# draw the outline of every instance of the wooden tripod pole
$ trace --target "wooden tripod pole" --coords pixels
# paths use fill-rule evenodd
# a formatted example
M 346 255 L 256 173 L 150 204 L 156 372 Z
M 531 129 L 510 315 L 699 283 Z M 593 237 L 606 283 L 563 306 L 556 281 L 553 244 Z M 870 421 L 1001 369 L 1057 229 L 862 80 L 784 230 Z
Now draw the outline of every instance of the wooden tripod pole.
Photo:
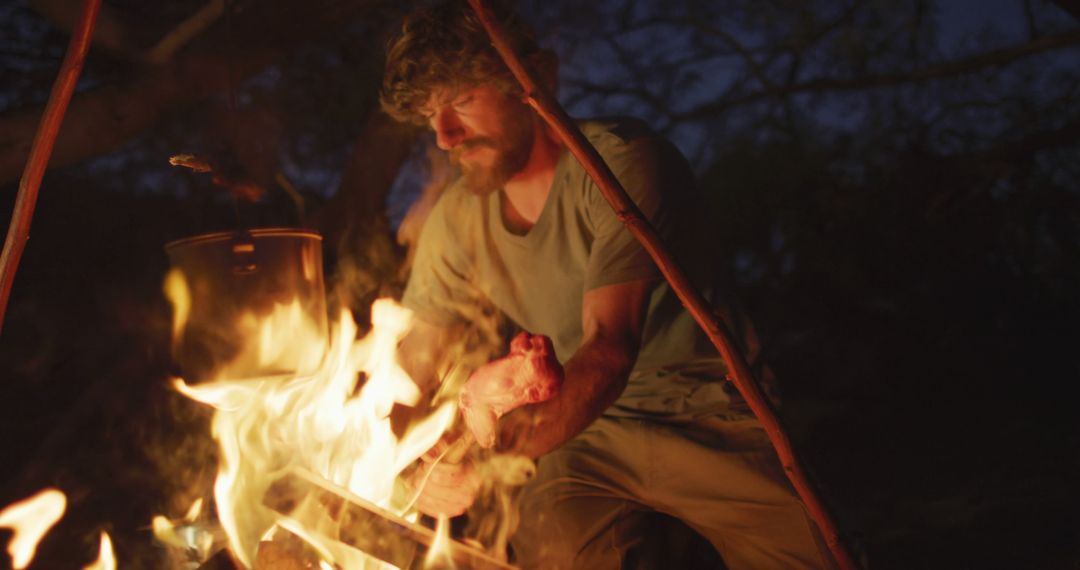
M 735 385 L 765 429 L 789 479 L 823 535 L 838 565 L 845 570 L 858 568 L 840 537 L 832 517 L 815 492 L 804 470 L 796 458 L 792 444 L 775 411 L 754 378 L 748 363 L 736 345 L 728 328 L 719 320 L 676 262 L 655 230 L 629 197 L 596 150 L 587 140 L 554 98 L 542 88 L 514 51 L 507 33 L 484 0 L 468 0 L 489 35 L 495 48 L 524 89 L 528 102 L 552 128 L 585 169 L 614 210 L 618 218 L 646 249 L 682 302 L 705 332 L 726 363 Z
M 61 68 L 50 95 L 40 124 L 32 144 L 29 157 L 21 178 L 5 242 L 0 258 L 0 331 L 2 329 L 16 271 L 29 236 L 30 227 L 39 188 L 64 116 L 83 66 L 102 0 L 85 0 L 80 18 L 76 23 Z

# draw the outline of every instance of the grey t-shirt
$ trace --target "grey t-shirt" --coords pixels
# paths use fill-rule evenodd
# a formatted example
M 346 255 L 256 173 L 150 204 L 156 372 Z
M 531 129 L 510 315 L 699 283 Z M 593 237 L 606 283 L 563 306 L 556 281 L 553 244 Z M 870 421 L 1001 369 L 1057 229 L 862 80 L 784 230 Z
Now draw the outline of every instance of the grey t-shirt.
M 491 304 L 522 330 L 550 336 L 560 362 L 569 359 L 582 343 L 582 300 L 585 292 L 602 286 L 652 278 L 658 283 L 651 296 L 639 355 L 624 392 L 606 414 L 685 420 L 715 414 L 743 417 L 750 414 L 745 405 L 723 381 L 726 369 L 720 357 L 659 273 L 651 258 L 622 223 L 575 158 L 564 149 L 559 159 L 552 187 L 540 217 L 526 234 L 509 231 L 501 214 L 501 192 L 479 197 L 468 192 L 459 181 L 444 192 L 423 227 L 403 303 L 426 321 L 444 325 L 469 320 L 479 304 Z M 673 146 L 636 120 L 583 121 L 579 126 L 641 210 L 647 216 L 688 271 L 709 270 L 713 262 L 702 258 L 695 235 L 699 210 L 695 205 L 693 177 L 685 160 Z

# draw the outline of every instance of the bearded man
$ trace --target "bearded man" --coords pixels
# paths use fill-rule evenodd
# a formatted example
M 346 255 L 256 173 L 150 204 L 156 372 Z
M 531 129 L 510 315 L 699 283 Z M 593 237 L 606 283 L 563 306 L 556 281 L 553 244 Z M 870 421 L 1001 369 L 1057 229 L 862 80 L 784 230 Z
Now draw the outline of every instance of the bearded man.
M 550 338 L 551 356 L 562 363 L 566 379 L 553 399 L 523 407 L 498 422 L 499 439 L 511 451 L 537 459 L 537 474 L 521 491 L 521 524 L 511 542 L 516 563 L 525 568 L 618 568 L 639 541 L 651 512 L 677 517 L 712 542 L 729 568 L 817 568 L 830 566 L 829 555 L 813 523 L 787 481 L 762 428 L 728 381 L 722 360 L 661 277 L 650 257 L 621 223 L 584 170 L 524 100 L 523 92 L 491 46 L 479 20 L 463 0 L 455 0 L 419 10 L 406 18 L 399 35 L 390 43 L 381 100 L 384 110 L 396 118 L 426 124 L 463 174 L 440 198 L 423 228 L 403 301 L 426 325 L 425 341 L 407 340 L 415 354 L 430 354 L 433 348 L 415 348 L 469 323 L 470 307 L 486 303 L 523 331 Z M 707 278 L 711 264 L 700 256 L 693 176 L 680 152 L 637 120 L 581 120 L 579 127 L 713 303 L 720 302 Z M 428 514 L 458 515 L 472 503 L 475 493 L 464 464 L 436 466 L 418 504 Z M 503 13 L 500 17 L 518 42 L 517 50 L 554 88 L 556 61 L 516 19 Z

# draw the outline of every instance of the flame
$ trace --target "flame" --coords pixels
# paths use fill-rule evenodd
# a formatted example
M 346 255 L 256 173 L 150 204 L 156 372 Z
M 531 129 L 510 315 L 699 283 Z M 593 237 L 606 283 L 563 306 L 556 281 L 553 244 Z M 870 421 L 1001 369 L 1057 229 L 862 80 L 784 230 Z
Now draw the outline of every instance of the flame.
M 241 341 L 236 356 L 227 362 L 217 363 L 221 368 L 215 372 L 219 379 L 251 378 L 253 371 L 273 370 L 311 372 L 323 361 L 326 346 L 324 333 L 317 322 L 305 312 L 300 300 L 296 299 L 291 303 L 275 303 L 272 310 L 266 314 L 250 310 L 242 312 L 233 323 L 223 323 L 219 333 Z M 174 352 L 183 341 L 183 331 L 192 315 L 193 299 L 192 288 L 182 271 L 173 268 L 166 275 L 163 290 L 173 307 L 172 338 Z M 319 342 L 297 342 L 301 339 L 318 339 Z
M 192 504 L 183 518 L 179 521 L 174 522 L 161 515 L 154 516 L 151 523 L 153 534 L 160 540 L 166 543 L 185 547 L 187 543 L 176 537 L 175 532 L 176 528 L 184 523 L 194 523 L 201 512 L 203 502 L 202 498 L 198 498 Z
M 164 286 L 165 293 L 172 303 L 173 307 L 173 320 L 172 337 L 174 345 L 181 341 L 183 328 L 190 315 L 191 305 L 191 292 L 183 273 L 178 269 L 171 269 L 166 276 Z
M 184 520 L 188 522 L 194 522 L 198 517 L 202 510 L 203 500 L 202 498 L 198 498 L 193 502 L 185 516 Z
M 435 539 L 431 545 L 424 559 L 424 568 L 429 569 L 441 568 L 452 569 L 456 568 L 452 558 L 452 554 L 450 548 L 450 530 L 449 519 L 444 515 L 440 515 L 437 520 Z
M 100 539 L 99 555 L 96 561 L 84 567 L 83 570 L 116 570 L 116 563 L 111 540 L 109 536 L 106 532 L 102 532 Z
M 203 500 L 199 498 L 194 501 L 182 519 L 178 520 L 171 520 L 162 515 L 157 515 L 152 518 L 151 527 L 154 537 L 163 544 L 186 550 L 192 551 L 200 562 L 207 560 L 214 546 L 214 536 L 211 531 L 195 524 L 202 511 Z
M 276 306 L 267 317 L 244 316 L 243 328 L 252 340 L 237 361 L 224 364 L 212 382 L 190 385 L 176 378 L 173 386 L 186 396 L 216 408 L 211 429 L 220 446 L 219 471 L 214 488 L 218 517 L 238 561 L 251 568 L 259 542 L 279 526 L 309 541 L 326 563 L 355 568 L 354 553 L 320 544 L 312 529 L 303 528 L 263 504 L 275 481 L 290 470 L 304 469 L 398 516 L 410 515 L 407 497 L 397 476 L 436 442 L 456 417 L 456 398 L 448 398 L 435 411 L 399 437 L 391 427 L 390 412 L 396 403 L 413 407 L 422 396 L 419 387 L 398 364 L 396 348 L 411 326 L 412 313 L 390 300 L 381 299 L 372 304 L 372 332 L 358 341 L 355 321 L 347 311 L 341 312 L 329 336 L 305 325 L 299 301 Z M 248 361 L 262 364 L 298 351 L 319 362 L 312 373 L 241 380 L 238 372 Z M 165 288 L 176 309 L 175 331 L 183 331 L 187 289 L 181 280 L 173 279 Z
M 19 570 L 26 568 L 34 557 L 38 543 L 48 531 L 62 516 L 66 508 L 66 496 L 59 490 L 47 488 L 32 497 L 10 505 L 0 512 L 0 526 L 12 529 L 14 534 L 9 544 L 8 551 L 11 556 L 13 568 Z

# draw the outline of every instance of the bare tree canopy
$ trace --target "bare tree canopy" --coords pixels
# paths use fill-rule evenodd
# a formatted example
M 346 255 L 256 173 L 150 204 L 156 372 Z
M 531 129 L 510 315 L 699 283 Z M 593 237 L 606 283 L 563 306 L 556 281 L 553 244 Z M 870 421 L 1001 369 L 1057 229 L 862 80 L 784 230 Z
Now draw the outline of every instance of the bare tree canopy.
M 352 20 L 357 21 L 366 14 L 378 26 L 378 19 L 370 16 L 385 8 L 379 1 L 347 3 L 327 1 L 306 4 L 302 7 L 290 2 L 258 3 L 226 19 L 191 25 L 191 18 L 181 21 L 176 29 L 163 31 L 162 40 L 145 49 L 146 64 L 118 71 L 115 82 L 105 82 L 82 92 L 72 105 L 52 161 L 55 166 L 63 166 L 110 151 L 157 124 L 160 119 L 178 108 L 239 87 L 241 82 L 319 35 L 330 33 Z M 40 106 L 8 109 L 0 118 L 0 181 L 9 182 L 17 176 L 25 159 L 41 113 Z M 111 52 L 122 51 L 129 55 L 142 51 L 115 38 L 133 35 L 125 29 L 137 27 L 136 21 L 122 25 L 115 15 L 106 18 L 94 39 Z M 70 20 L 70 10 L 78 8 L 78 2 L 58 2 L 54 1 L 34 5 L 62 24 Z M 176 39 L 177 29 L 192 31 L 179 33 L 188 44 Z M 211 28 L 197 34 L 203 24 Z M 173 57 L 164 61 L 160 60 L 170 52 Z M 213 12 L 203 18 L 213 20 Z

